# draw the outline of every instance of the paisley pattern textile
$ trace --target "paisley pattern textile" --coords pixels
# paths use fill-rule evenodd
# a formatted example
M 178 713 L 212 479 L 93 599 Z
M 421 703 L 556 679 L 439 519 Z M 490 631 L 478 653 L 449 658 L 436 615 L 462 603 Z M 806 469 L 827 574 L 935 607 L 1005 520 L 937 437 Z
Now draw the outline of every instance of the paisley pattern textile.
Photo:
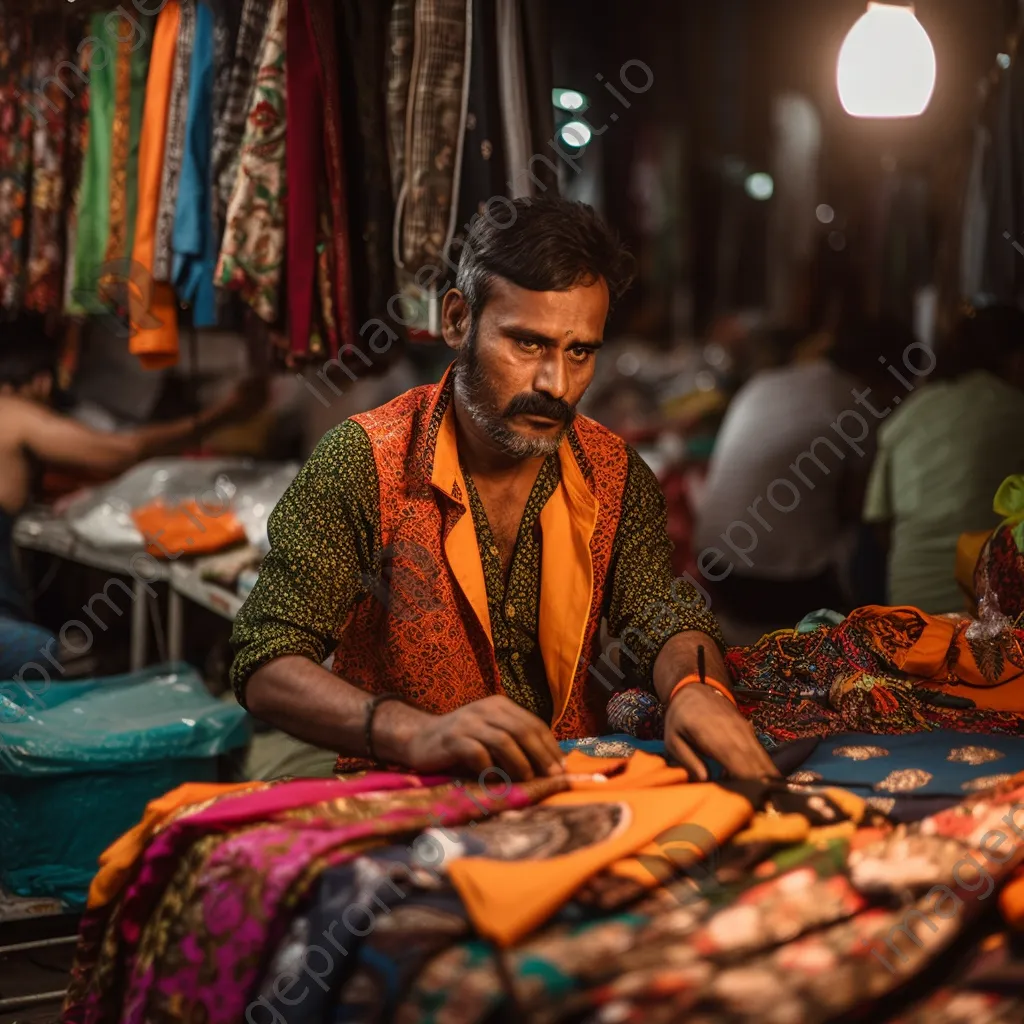
M 238 292 L 264 321 L 275 324 L 279 316 L 281 280 L 285 250 L 286 171 L 285 167 L 286 105 L 285 52 L 288 0 L 274 0 L 260 49 L 254 87 L 239 159 L 239 169 L 227 210 L 227 222 L 215 275 L 218 285 Z

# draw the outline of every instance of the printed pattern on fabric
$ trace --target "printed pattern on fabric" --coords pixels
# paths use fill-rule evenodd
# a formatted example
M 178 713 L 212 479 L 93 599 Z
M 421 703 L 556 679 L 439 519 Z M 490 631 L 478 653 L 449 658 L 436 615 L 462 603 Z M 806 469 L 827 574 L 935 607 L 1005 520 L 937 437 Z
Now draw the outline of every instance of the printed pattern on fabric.
M 22 97 L 29 93 L 32 69 L 29 51 L 29 27 L 27 19 L 18 5 L 0 4 L 0 308 L 13 311 L 21 304 L 25 283 L 26 221 L 34 119 L 29 106 Z
M 265 28 L 271 11 L 271 0 L 244 0 L 233 57 L 230 62 L 229 75 L 223 102 L 223 111 L 214 121 L 213 166 L 217 223 L 223 223 L 237 177 L 241 146 L 251 102 L 257 69 L 257 62 Z
M 239 166 L 227 212 L 227 222 L 215 276 L 219 286 L 237 291 L 265 322 L 276 323 L 279 313 L 281 278 L 285 255 L 286 170 L 285 166 L 286 112 L 286 86 L 285 65 L 287 0 L 274 0 L 261 46 L 252 100 L 242 141 Z
M 948 648 L 934 659 L 929 676 L 914 676 L 903 670 L 933 620 L 912 608 L 868 608 L 856 610 L 838 626 L 822 626 L 808 634 L 788 630 L 770 634 L 750 647 L 730 649 L 726 659 L 736 684 L 739 704 L 767 745 L 810 736 L 822 737 L 848 731 L 875 733 L 882 735 L 938 729 L 967 732 L 1024 735 L 1024 714 L 950 705 L 927 684 L 941 686 L 962 680 L 979 689 L 1014 683 L 1024 672 L 1024 632 L 1009 629 L 990 636 L 974 637 L 969 619 L 952 626 Z
M 59 38 L 59 32 L 47 31 L 43 23 L 37 22 L 34 27 L 36 38 L 36 54 L 33 61 L 33 84 L 37 90 L 44 81 L 51 80 L 43 100 L 37 95 L 40 116 L 34 119 L 32 138 L 32 190 L 29 220 L 29 240 L 24 304 L 27 309 L 43 312 L 59 308 L 62 302 L 66 245 L 65 218 L 67 211 L 66 162 L 69 134 L 73 130 L 72 109 L 75 100 L 52 81 L 55 69 L 71 55 L 65 39 Z M 84 84 L 72 78 L 70 87 L 75 93 L 87 91 Z M 80 70 L 72 63 L 72 74 L 78 74 Z
M 410 79 L 402 181 L 397 215 L 400 238 L 400 257 L 405 271 L 411 275 L 440 258 L 449 236 L 454 207 L 457 202 L 461 134 L 467 96 L 464 81 L 466 72 L 467 0 L 418 0 L 413 9 L 414 55 Z

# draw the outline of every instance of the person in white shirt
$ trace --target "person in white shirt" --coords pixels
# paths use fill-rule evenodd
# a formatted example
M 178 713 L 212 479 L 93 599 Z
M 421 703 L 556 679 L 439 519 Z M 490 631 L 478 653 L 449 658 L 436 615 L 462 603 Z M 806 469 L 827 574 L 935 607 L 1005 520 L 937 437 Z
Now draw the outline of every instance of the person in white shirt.
M 903 370 L 903 354 L 917 346 L 912 333 L 896 321 L 849 323 L 838 332 L 827 355 L 795 359 L 787 365 L 758 373 L 738 392 L 729 409 L 715 445 L 695 534 L 700 570 L 706 581 L 720 622 L 730 642 L 751 643 L 769 630 L 792 627 L 806 614 L 825 607 L 841 612 L 849 603 L 843 580 L 855 543 L 863 496 L 872 460 L 875 429 L 905 389 L 887 369 L 894 363 Z

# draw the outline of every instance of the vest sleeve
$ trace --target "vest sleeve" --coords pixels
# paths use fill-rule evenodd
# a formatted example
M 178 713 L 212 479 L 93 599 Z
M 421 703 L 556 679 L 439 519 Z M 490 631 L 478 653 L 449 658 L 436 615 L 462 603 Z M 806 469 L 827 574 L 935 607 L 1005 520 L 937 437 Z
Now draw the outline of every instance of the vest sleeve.
M 365 591 L 366 580 L 373 578 L 380 545 L 380 512 L 378 479 L 370 441 L 361 427 L 349 420 L 326 434 L 270 516 L 268 527 L 271 549 L 263 563 L 257 583 L 237 616 L 232 638 L 235 655 L 230 677 L 239 701 L 245 707 L 245 687 L 253 672 L 282 655 L 300 655 L 321 664 L 339 638 L 352 607 Z
M 671 559 L 672 545 L 667 532 L 666 502 L 653 472 L 633 449 L 629 449 L 629 464 L 621 517 L 616 534 L 609 575 L 607 612 L 610 634 L 621 642 L 620 666 L 629 681 L 649 689 L 653 686 L 653 668 L 658 655 L 668 640 L 679 633 L 693 631 L 705 632 L 724 650 L 724 640 L 704 594 L 684 577 L 674 578 Z

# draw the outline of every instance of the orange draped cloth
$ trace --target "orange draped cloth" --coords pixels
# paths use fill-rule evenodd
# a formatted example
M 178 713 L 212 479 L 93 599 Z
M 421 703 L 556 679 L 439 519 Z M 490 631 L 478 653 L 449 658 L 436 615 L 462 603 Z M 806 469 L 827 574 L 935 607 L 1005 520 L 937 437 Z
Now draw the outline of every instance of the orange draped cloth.
M 224 511 L 216 516 L 204 511 L 194 499 L 177 506 L 170 506 L 159 500 L 132 512 L 133 521 L 147 542 L 148 553 L 154 557 L 174 559 L 183 555 L 187 557 L 221 550 L 246 539 L 244 528 L 230 511 Z
M 129 351 L 139 357 L 144 369 L 157 369 L 176 364 L 178 357 L 177 303 L 173 290 L 168 283 L 156 283 L 153 278 L 156 227 L 160 196 L 172 79 L 180 20 L 180 0 L 169 0 L 157 19 L 152 46 L 138 156 L 138 194 L 134 241 L 129 278 L 129 312 L 132 329 Z

